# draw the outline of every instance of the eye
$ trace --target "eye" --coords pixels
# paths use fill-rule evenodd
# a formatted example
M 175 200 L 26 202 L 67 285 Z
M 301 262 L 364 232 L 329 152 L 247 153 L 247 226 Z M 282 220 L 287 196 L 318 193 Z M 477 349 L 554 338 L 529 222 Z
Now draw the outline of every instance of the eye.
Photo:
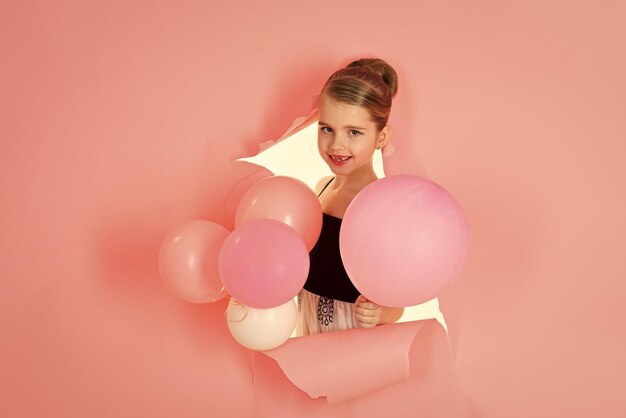
M 320 127 L 320 130 L 325 133 L 330 134 L 332 133 L 332 128 L 324 126 Z
M 353 130 L 349 130 L 348 132 L 350 136 L 357 136 L 362 135 L 362 132 L 358 131 L 359 130 L 351 129 Z

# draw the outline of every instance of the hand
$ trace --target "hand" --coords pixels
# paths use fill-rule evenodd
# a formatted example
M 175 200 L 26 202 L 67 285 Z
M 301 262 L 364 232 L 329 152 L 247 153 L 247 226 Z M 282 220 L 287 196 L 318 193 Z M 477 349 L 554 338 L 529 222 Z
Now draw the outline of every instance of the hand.
M 383 310 L 382 306 L 376 304 L 370 301 L 364 296 L 360 294 L 355 303 L 355 310 L 354 308 L 356 322 L 360 328 L 372 328 L 379 324 L 381 321 Z

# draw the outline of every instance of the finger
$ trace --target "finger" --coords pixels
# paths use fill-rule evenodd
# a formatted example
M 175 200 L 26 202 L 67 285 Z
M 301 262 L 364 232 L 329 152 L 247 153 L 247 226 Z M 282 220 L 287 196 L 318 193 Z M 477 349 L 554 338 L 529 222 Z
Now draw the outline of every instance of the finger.
M 355 309 L 355 313 L 357 313 L 365 317 L 368 317 L 375 316 L 375 311 L 358 307 L 356 308 Z
M 368 324 L 375 325 L 379 322 L 378 321 L 375 317 L 365 316 L 356 313 L 355 318 L 359 323 L 364 324 Z
M 368 302 L 368 300 L 365 296 L 361 295 L 359 295 L 355 302 L 355 304 L 361 304 L 367 302 Z
M 376 304 L 368 301 L 369 302 L 366 302 L 359 304 L 359 307 L 367 309 L 372 310 L 378 309 L 379 305 Z
M 361 328 L 368 328 L 376 325 L 372 320 L 372 318 L 362 316 L 357 314 L 354 317 Z
M 378 324 L 367 322 L 361 322 L 357 321 L 357 326 L 360 328 L 373 328 Z

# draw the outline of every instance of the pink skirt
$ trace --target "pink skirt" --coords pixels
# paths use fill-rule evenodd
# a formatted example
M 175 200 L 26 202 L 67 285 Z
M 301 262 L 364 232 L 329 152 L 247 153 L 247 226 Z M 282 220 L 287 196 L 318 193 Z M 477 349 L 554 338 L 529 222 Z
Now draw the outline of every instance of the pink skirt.
M 354 316 L 354 305 L 356 304 L 322 297 L 303 289 L 298 295 L 298 315 L 296 329 L 296 336 L 301 336 L 334 331 L 357 328 L 358 326 Z

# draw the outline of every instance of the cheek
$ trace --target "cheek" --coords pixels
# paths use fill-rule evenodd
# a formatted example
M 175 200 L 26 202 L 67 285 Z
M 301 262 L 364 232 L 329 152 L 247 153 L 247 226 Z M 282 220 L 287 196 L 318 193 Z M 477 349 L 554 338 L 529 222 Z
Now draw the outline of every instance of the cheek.
M 329 142 L 327 138 L 321 135 L 318 135 L 317 140 L 317 146 L 320 151 L 328 148 L 328 142 Z
M 320 155 L 324 156 L 326 153 L 326 145 L 325 145 L 323 140 L 321 140 L 318 136 L 317 144 L 317 148 Z
M 361 141 L 357 144 L 354 145 L 354 148 L 358 150 L 358 152 L 362 154 L 364 153 L 366 154 L 373 153 L 376 147 L 375 140 L 371 138 L 363 138 L 363 141 Z

